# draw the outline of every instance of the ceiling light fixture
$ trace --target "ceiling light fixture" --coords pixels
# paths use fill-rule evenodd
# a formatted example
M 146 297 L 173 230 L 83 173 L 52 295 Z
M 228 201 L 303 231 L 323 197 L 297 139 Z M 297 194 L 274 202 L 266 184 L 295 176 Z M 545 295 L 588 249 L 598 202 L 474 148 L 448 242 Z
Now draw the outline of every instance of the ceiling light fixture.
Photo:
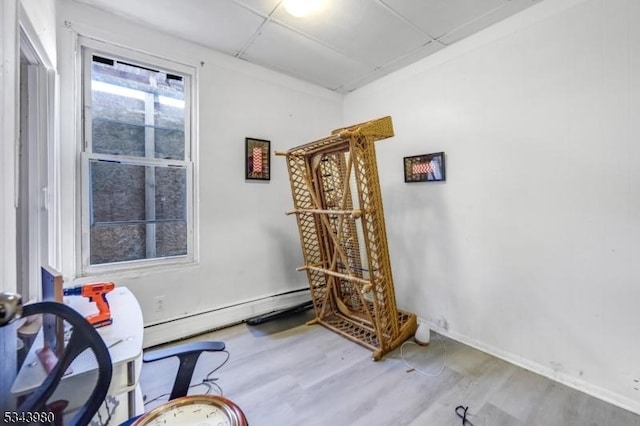
M 286 11 L 293 16 L 298 17 L 305 17 L 319 8 L 323 0 L 284 0 L 283 4 Z

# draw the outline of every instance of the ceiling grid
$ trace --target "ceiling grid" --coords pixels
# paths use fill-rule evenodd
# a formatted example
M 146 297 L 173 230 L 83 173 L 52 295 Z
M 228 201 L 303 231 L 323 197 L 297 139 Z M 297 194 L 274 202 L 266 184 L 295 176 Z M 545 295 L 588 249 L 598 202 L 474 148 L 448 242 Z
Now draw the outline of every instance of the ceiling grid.
M 539 0 L 323 0 L 323 7 L 314 14 L 300 19 L 286 13 L 282 0 L 181 0 L 75 0 L 121 16 L 152 28 L 323 87 L 341 93 L 348 93 L 381 77 L 419 60 L 531 6 Z

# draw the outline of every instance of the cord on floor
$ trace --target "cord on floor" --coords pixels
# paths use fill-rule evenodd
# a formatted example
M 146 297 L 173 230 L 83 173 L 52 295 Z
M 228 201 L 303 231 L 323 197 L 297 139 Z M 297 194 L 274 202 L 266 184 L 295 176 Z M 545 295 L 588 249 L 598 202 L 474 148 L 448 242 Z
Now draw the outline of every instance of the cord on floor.
M 421 374 L 429 376 L 434 377 L 440 376 L 444 371 L 446 367 L 447 363 L 447 353 L 446 346 L 444 340 L 437 333 L 436 336 L 440 341 L 444 351 L 444 361 L 440 369 L 436 372 L 430 372 L 422 370 L 411 364 L 405 359 L 404 354 L 404 347 L 409 344 L 417 345 L 418 346 L 423 346 L 411 341 L 407 341 L 402 344 L 400 350 L 400 354 L 401 358 L 405 365 L 411 369 L 412 371 L 416 371 Z
M 473 426 L 473 425 L 467 418 L 467 412 L 469 407 L 465 407 L 461 405 L 455 408 L 456 415 L 457 414 L 462 420 L 462 425 L 464 426 L 468 425 L 469 426 Z M 462 415 L 459 410 L 463 410 Z

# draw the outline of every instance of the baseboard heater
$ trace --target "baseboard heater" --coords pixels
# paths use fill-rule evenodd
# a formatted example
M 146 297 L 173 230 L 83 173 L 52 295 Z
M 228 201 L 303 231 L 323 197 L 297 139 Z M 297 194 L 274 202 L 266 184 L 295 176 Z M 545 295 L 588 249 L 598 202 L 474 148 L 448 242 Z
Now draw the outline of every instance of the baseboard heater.
M 303 304 L 310 302 L 309 288 L 305 288 L 263 298 L 245 302 L 213 310 L 199 313 L 162 322 L 145 325 L 143 347 L 147 348 L 184 339 L 205 333 L 264 316 L 274 315 L 282 311 L 293 309 L 300 309 Z
M 251 318 L 246 321 L 248 325 L 255 326 L 270 321 L 303 312 L 312 308 L 313 306 L 312 301 L 308 301 L 295 306 L 290 308 L 278 310 L 267 314 L 261 315 Z

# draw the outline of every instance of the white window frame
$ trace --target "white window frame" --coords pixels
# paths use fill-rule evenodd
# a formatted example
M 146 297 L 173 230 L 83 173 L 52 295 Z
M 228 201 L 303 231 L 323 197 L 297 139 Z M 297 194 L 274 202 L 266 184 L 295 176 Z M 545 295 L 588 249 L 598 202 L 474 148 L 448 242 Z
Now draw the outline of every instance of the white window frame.
M 80 148 L 81 168 L 80 172 L 81 224 L 81 232 L 79 256 L 79 275 L 83 276 L 111 272 L 150 268 L 171 267 L 196 263 L 197 207 L 196 187 L 197 163 L 196 117 L 195 98 L 197 79 L 197 68 L 89 38 L 79 37 L 80 50 L 78 49 L 81 91 L 80 96 L 81 121 L 80 132 L 81 141 Z M 161 257 L 92 265 L 90 263 L 90 192 L 90 163 L 94 160 L 116 161 L 125 164 L 148 166 L 186 167 L 187 183 L 186 217 L 187 225 L 187 254 L 181 256 Z M 91 63 L 93 54 L 136 64 L 154 69 L 158 68 L 180 76 L 184 79 L 185 95 L 185 153 L 184 160 L 169 160 L 147 157 L 135 157 L 93 153 L 91 136 Z

